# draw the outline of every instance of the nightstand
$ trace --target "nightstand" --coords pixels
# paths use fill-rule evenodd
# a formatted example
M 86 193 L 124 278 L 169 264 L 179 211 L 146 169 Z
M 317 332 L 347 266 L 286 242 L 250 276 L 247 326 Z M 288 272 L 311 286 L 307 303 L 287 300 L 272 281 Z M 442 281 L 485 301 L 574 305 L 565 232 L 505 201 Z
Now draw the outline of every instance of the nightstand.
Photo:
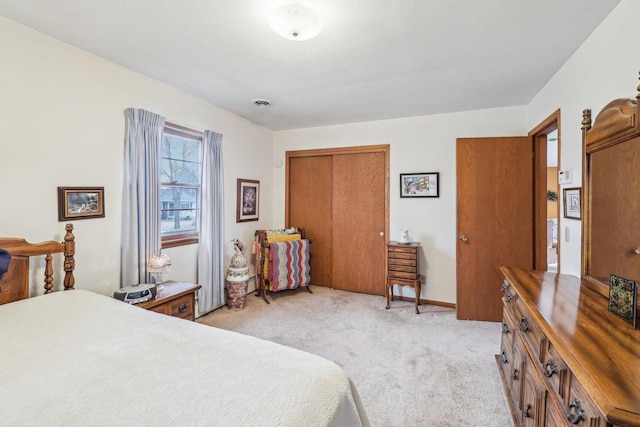
M 390 300 L 393 301 L 393 285 L 406 286 L 413 286 L 415 294 L 415 308 L 416 314 L 419 314 L 419 301 L 421 288 L 418 265 L 418 251 L 420 243 L 416 242 L 404 244 L 392 241 L 386 245 L 387 249 L 386 264 L 386 292 L 387 302 L 386 309 L 390 309 Z
M 136 305 L 145 309 L 175 317 L 181 318 L 193 321 L 195 320 L 195 292 L 202 287 L 200 285 L 183 282 L 168 281 L 163 283 L 164 289 L 157 294 L 156 299 L 141 303 Z

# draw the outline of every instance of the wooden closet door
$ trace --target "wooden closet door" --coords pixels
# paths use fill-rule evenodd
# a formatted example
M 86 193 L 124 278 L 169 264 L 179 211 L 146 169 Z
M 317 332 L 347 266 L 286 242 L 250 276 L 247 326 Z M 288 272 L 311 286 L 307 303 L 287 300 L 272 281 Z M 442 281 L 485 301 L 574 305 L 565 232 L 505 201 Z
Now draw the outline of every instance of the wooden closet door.
M 295 157 L 289 159 L 288 170 L 289 177 L 288 188 L 289 197 L 288 226 L 304 227 L 311 241 L 310 252 L 311 283 L 315 285 L 332 286 L 332 197 L 333 175 L 332 156 L 314 156 L 312 157 Z
M 333 155 L 333 224 L 332 237 L 333 243 L 332 282 L 333 288 L 371 294 L 384 295 L 385 263 L 385 187 L 386 175 L 385 154 L 381 152 L 345 154 Z

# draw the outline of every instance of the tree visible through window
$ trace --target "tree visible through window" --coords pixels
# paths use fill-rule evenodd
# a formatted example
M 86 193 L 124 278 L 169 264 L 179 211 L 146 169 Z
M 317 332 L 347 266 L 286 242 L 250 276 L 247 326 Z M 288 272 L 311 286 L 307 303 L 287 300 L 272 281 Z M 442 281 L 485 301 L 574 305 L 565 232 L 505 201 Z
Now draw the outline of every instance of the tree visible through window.
M 163 248 L 193 243 L 197 243 L 199 238 L 201 175 L 201 150 L 202 134 L 193 130 L 166 122 L 162 142 L 161 204 L 161 227 Z

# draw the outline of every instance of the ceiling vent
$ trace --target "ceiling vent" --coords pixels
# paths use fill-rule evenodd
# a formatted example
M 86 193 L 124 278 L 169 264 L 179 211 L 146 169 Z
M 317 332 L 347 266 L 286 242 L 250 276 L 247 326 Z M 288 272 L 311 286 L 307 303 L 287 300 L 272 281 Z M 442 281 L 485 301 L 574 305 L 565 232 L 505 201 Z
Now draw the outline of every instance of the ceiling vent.
M 261 108 L 266 108 L 271 106 L 272 105 L 271 101 L 267 99 L 263 99 L 259 98 L 260 99 L 254 99 L 252 100 L 253 104 Z

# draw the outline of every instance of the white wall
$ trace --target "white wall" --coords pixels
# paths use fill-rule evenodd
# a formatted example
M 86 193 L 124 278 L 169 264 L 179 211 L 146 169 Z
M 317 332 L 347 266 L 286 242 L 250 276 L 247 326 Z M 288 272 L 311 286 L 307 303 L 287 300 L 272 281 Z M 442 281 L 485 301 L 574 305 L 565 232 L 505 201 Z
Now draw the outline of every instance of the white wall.
M 581 129 L 582 111 L 587 108 L 592 108 L 593 118 L 607 103 L 616 98 L 634 98 L 636 94 L 637 79 L 640 68 L 640 46 L 637 33 L 637 18 L 640 14 L 640 3 L 636 0 L 622 0 L 619 4 L 529 104 L 527 115 L 528 128 L 532 128 L 557 108 L 561 108 L 561 169 L 572 168 L 574 173 L 573 183 L 564 187 L 578 187 L 582 185 L 582 143 Z M 561 272 L 579 277 L 581 266 L 581 222 L 577 220 L 564 219 L 561 211 L 559 228 L 561 245 Z M 565 231 L 568 227 L 570 240 L 567 243 Z M 561 210 L 564 203 L 560 200 Z
M 525 122 L 526 111 L 524 106 L 369 122 L 274 132 L 274 159 L 285 159 L 285 151 L 351 146 L 389 144 L 391 148 L 390 169 L 390 240 L 399 239 L 399 229 L 408 228 L 411 240 L 421 242 L 424 259 L 421 266 L 421 274 L 426 274 L 426 285 L 422 288 L 421 298 L 441 302 L 455 303 L 456 275 L 456 242 L 454 238 L 456 234 L 456 137 L 469 137 L 526 135 L 528 129 Z M 440 172 L 440 197 L 436 199 L 401 199 L 399 195 L 399 174 L 409 172 Z M 273 168 L 274 197 L 273 218 L 277 227 L 284 227 L 284 196 L 285 168 Z M 401 290 L 405 296 L 413 296 L 413 291 L 406 287 Z
M 2 132 L 0 138 L 0 204 L 0 236 L 24 237 L 33 242 L 63 238 L 64 224 L 57 221 L 57 186 L 105 186 L 106 219 L 74 220 L 76 239 L 76 287 L 111 295 L 119 285 L 124 111 L 127 107 L 143 108 L 165 116 L 172 122 L 198 129 L 211 129 L 224 135 L 222 140 L 225 171 L 225 239 L 240 238 L 248 244 L 256 228 L 267 228 L 271 226 L 272 177 L 271 164 L 272 148 L 272 132 L 217 107 L 6 19 L 0 16 L 0 118 Z M 237 177 L 260 180 L 262 184 L 260 222 L 235 224 L 236 181 Z M 196 281 L 196 247 L 192 246 L 166 251 L 175 259 L 168 279 Z M 35 272 L 33 280 L 42 281 L 40 273 Z M 35 294 L 42 293 L 42 286 L 36 286 Z M 56 289 L 61 285 L 56 278 Z

